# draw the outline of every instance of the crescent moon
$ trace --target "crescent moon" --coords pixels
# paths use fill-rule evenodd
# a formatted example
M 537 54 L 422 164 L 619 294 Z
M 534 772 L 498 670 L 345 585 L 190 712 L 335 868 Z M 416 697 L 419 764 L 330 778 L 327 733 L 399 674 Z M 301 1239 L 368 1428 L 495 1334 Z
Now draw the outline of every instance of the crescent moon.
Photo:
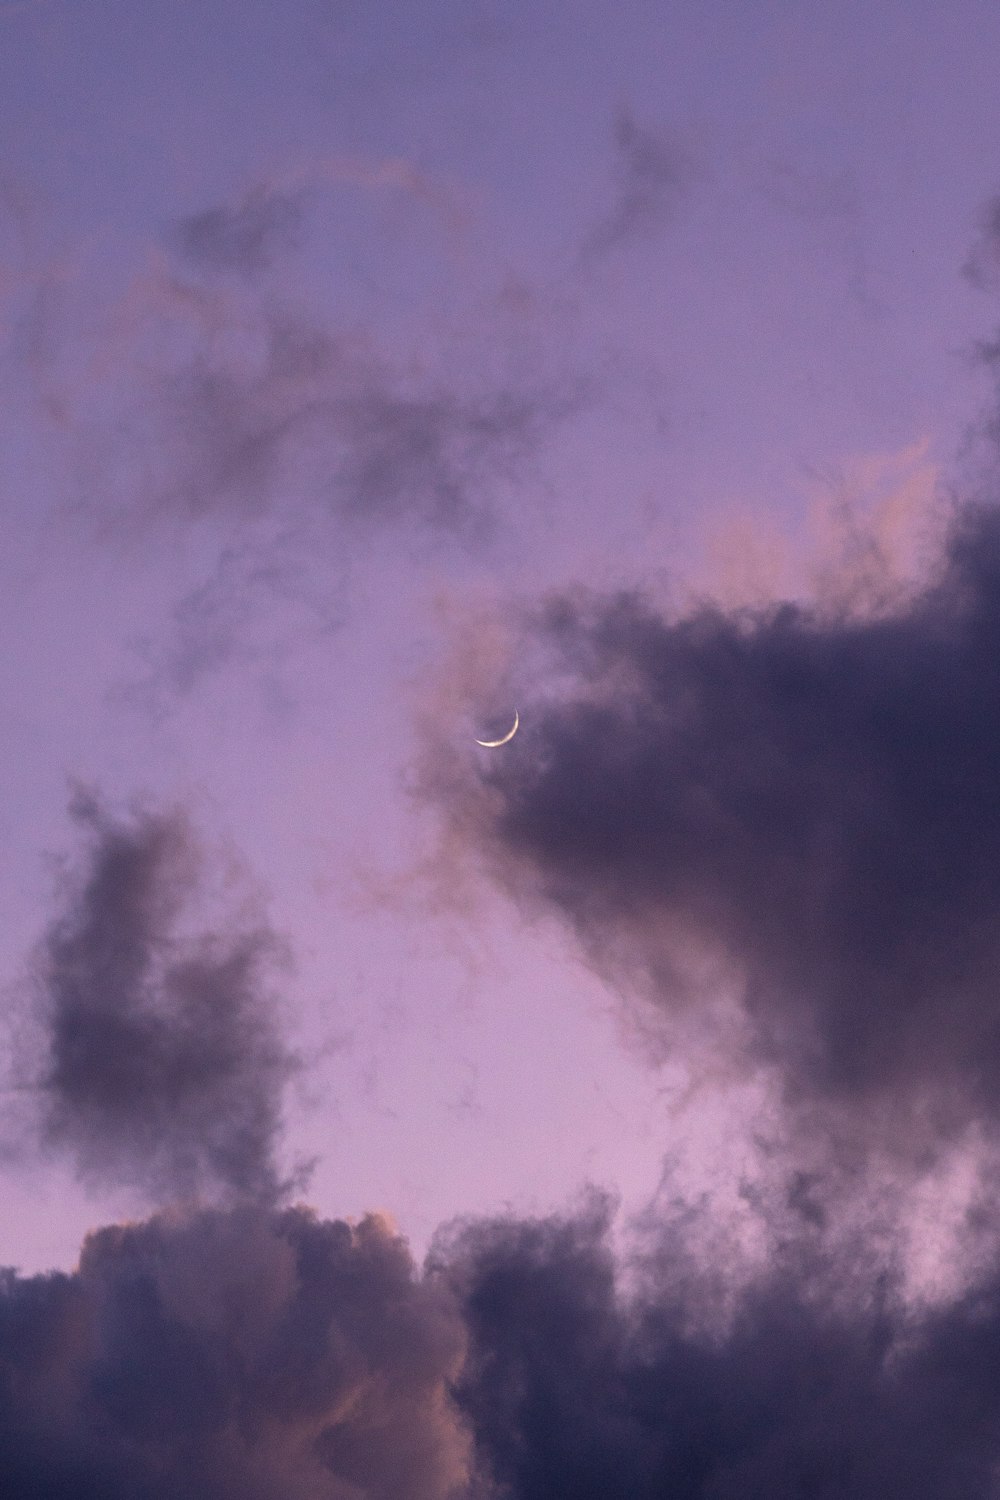
M 519 717 L 518 712 L 515 708 L 514 723 L 510 730 L 501 738 L 493 741 L 476 740 L 477 744 L 485 748 L 497 748 L 506 744 L 513 738 L 516 733 L 519 726 Z

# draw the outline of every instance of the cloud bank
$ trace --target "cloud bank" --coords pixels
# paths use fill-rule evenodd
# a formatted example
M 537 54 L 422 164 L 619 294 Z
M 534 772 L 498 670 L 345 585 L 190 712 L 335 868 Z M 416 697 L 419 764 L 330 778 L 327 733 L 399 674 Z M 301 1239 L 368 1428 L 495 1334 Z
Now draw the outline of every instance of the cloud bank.
M 693 1264 L 682 1234 L 665 1234 L 626 1292 L 608 1238 L 609 1206 L 597 1200 L 571 1216 L 462 1225 L 442 1237 L 422 1276 L 403 1243 L 377 1215 L 355 1225 L 318 1219 L 305 1209 L 231 1208 L 160 1214 L 141 1224 L 104 1228 L 88 1237 L 74 1273 L 0 1279 L 0 1478 L 11 1497 L 124 1497 L 279 1500 L 550 1500 L 558 1496 L 694 1500 L 794 1500 L 809 1493 L 830 1500 L 984 1500 L 995 1492 L 1000 1446 L 995 1352 L 1000 1331 L 1000 1286 L 994 1273 L 969 1294 L 917 1319 L 900 1306 L 891 1276 L 872 1277 L 862 1259 L 830 1260 L 803 1240 L 785 1248 L 719 1319 L 704 1292 L 709 1269 Z

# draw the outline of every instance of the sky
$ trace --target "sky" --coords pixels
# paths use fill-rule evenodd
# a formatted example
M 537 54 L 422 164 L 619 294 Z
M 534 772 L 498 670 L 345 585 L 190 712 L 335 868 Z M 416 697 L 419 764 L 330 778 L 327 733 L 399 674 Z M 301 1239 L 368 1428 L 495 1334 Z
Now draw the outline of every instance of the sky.
M 988 1499 L 1000 1490 L 1000 989 L 1000 486 L 1000 105 L 995 84 L 1000 12 L 980 0 L 780 5 L 761 0 L 404 1 L 0 2 L 0 699 L 3 705 L 0 898 L 0 1491 L 16 1500 L 597 1500 Z

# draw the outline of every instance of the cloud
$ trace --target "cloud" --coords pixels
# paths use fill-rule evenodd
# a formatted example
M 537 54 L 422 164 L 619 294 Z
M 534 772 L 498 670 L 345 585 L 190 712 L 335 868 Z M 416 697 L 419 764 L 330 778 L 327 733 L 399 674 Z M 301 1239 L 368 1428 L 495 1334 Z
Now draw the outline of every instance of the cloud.
M 784 1244 L 719 1315 L 711 1286 L 715 1267 L 690 1254 L 690 1223 L 661 1221 L 655 1238 L 624 1267 L 610 1247 L 610 1203 L 595 1196 L 573 1215 L 460 1223 L 441 1234 L 420 1276 L 403 1241 L 379 1214 L 354 1224 L 320 1219 L 304 1208 L 232 1207 L 157 1214 L 143 1223 L 108 1226 L 89 1235 L 73 1273 L 0 1277 L 0 1483 L 11 1496 L 191 1497 L 195 1500 L 540 1500 L 565 1494 L 594 1499 L 789 1500 L 811 1493 L 833 1500 L 952 1500 L 991 1496 L 1000 1460 L 995 1348 L 1000 1330 L 1000 1284 L 994 1267 L 953 1302 L 915 1315 L 901 1301 L 893 1275 L 858 1255 L 829 1256 L 816 1232 Z
M 126 704 L 160 720 L 177 699 L 195 690 L 213 673 L 238 662 L 242 669 L 260 668 L 261 672 L 276 672 L 299 650 L 303 636 L 330 637 L 344 623 L 346 580 L 335 578 L 319 544 L 310 557 L 301 536 L 273 532 L 222 547 L 211 569 L 172 606 L 165 638 L 145 636 L 133 643 L 144 669 L 127 677 L 110 691 L 112 701 Z
M 973 285 L 982 290 L 1000 290 L 1000 195 L 991 199 L 981 211 L 977 233 L 969 254 L 962 268 L 963 275 Z
M 193 263 L 211 270 L 233 271 L 243 275 L 252 275 L 269 267 L 280 252 L 296 248 L 301 242 L 303 212 L 300 195 L 258 184 L 248 189 L 234 206 L 224 205 L 206 209 L 177 220 L 170 237 L 182 256 Z
M 242 528 L 262 517 L 305 529 L 319 517 L 348 528 L 352 542 L 383 528 L 482 541 L 495 522 L 497 504 L 513 481 L 523 478 L 550 434 L 582 403 L 581 381 L 522 370 L 520 352 L 504 374 L 504 351 L 492 350 L 475 371 L 439 368 L 435 361 L 403 361 L 382 354 L 362 332 L 333 332 L 311 315 L 227 282 L 209 286 L 183 278 L 156 259 L 122 298 L 88 363 L 58 395 L 88 512 L 114 534 L 144 532 L 153 522 L 215 518 Z
M 200 1500 L 439 1500 L 456 1495 L 466 1472 L 466 1441 L 447 1392 L 462 1355 L 462 1327 L 443 1289 L 417 1279 L 405 1243 L 376 1215 L 355 1224 L 319 1220 L 302 1208 L 277 1211 L 246 1207 L 155 1217 L 142 1224 L 108 1227 L 88 1236 L 74 1273 L 21 1278 L 8 1271 L 0 1281 L 0 1487 L 11 1499 L 43 1494 L 50 1500 L 192 1497 Z
M 172 249 L 191 264 L 202 269 L 251 276 L 270 268 L 283 253 L 302 247 L 307 201 L 324 189 L 342 192 L 348 188 L 371 194 L 400 193 L 432 214 L 439 227 L 456 238 L 467 228 L 468 210 L 451 187 L 427 175 L 404 158 L 392 157 L 372 160 L 343 154 L 301 162 L 256 180 L 235 199 L 177 218 L 166 237 Z
M 137 1185 L 162 1196 L 220 1192 L 242 1198 L 272 1199 L 280 1189 L 274 1154 L 280 1120 L 280 1094 L 294 1061 L 279 1039 L 266 975 L 281 953 L 276 937 L 259 921 L 230 923 L 217 932 L 190 933 L 186 909 L 205 893 L 199 885 L 199 857 L 189 830 L 178 815 L 138 814 L 129 822 L 116 821 L 83 792 L 74 805 L 74 816 L 90 837 L 89 865 L 64 891 L 65 911 L 49 926 L 35 962 L 37 1060 L 32 1070 L 42 1137 L 49 1147 L 69 1153 L 83 1179 Z
M 629 110 L 623 109 L 615 121 L 614 136 L 616 151 L 616 199 L 611 210 L 585 239 L 580 258 L 587 261 L 654 234 L 670 221 L 693 180 L 694 164 L 689 152 L 678 144 L 638 124 Z
M 763 164 L 758 190 L 780 210 L 799 223 L 803 229 L 813 231 L 811 252 L 819 263 L 840 263 L 851 295 L 869 315 L 882 316 L 886 310 L 884 302 L 875 294 L 872 283 L 870 235 L 867 228 L 862 190 L 856 174 L 852 169 L 828 171 L 804 159 L 772 159 Z
M 994 1492 L 1000 1452 L 994 1352 L 1000 1327 L 1000 1283 L 993 1274 L 977 1291 L 916 1321 L 900 1306 L 891 1277 L 874 1276 L 852 1259 L 829 1263 L 794 1244 L 740 1294 L 726 1323 L 700 1317 L 694 1299 L 700 1272 L 669 1233 L 626 1294 L 609 1245 L 607 1208 L 598 1202 L 577 1217 L 470 1225 L 438 1248 L 438 1269 L 454 1288 L 463 1308 L 470 1350 L 455 1395 L 473 1430 L 480 1473 L 508 1500 L 574 1495 L 579 1500 L 650 1500 L 667 1494 L 680 1500 L 792 1500 L 809 1494 L 832 1500 L 986 1497 Z
M 994 690 L 1000 641 L 1000 510 L 970 506 L 956 513 L 933 579 L 872 616 L 790 603 L 730 612 L 709 603 L 671 619 L 638 593 L 561 595 L 543 605 L 526 630 L 517 659 L 547 653 L 530 698 L 519 690 L 523 730 L 507 755 L 493 757 L 476 778 L 447 760 L 429 770 L 427 783 L 465 843 L 483 854 L 497 880 L 531 908 L 558 912 L 571 924 L 591 961 L 631 992 L 652 1028 L 701 1024 L 722 996 L 730 997 L 740 1022 L 732 1030 L 733 1062 L 777 1069 L 788 1102 L 829 1103 L 916 1149 L 979 1120 L 996 1122 L 1000 1083 L 1000 1014 L 994 982 L 1000 960 L 1000 808 L 995 763 L 1000 734 L 1000 698 Z

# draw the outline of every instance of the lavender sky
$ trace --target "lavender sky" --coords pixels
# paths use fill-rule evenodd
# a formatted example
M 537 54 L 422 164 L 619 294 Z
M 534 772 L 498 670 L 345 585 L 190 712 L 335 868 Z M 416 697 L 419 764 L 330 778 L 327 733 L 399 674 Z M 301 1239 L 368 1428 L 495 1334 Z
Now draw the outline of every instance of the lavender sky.
M 1000 277 L 1000 11 L 985 3 L 444 3 L 0 3 L 0 406 L 4 981 L 1 1263 L 0 1488 L 16 1496 L 601 1497 L 991 1496 L 1000 1470 L 1000 1231 L 995 1194 L 1000 1035 L 996 664 L 1000 647 L 997 348 Z M 506 730 L 518 707 L 519 735 L 497 752 L 474 744 Z

